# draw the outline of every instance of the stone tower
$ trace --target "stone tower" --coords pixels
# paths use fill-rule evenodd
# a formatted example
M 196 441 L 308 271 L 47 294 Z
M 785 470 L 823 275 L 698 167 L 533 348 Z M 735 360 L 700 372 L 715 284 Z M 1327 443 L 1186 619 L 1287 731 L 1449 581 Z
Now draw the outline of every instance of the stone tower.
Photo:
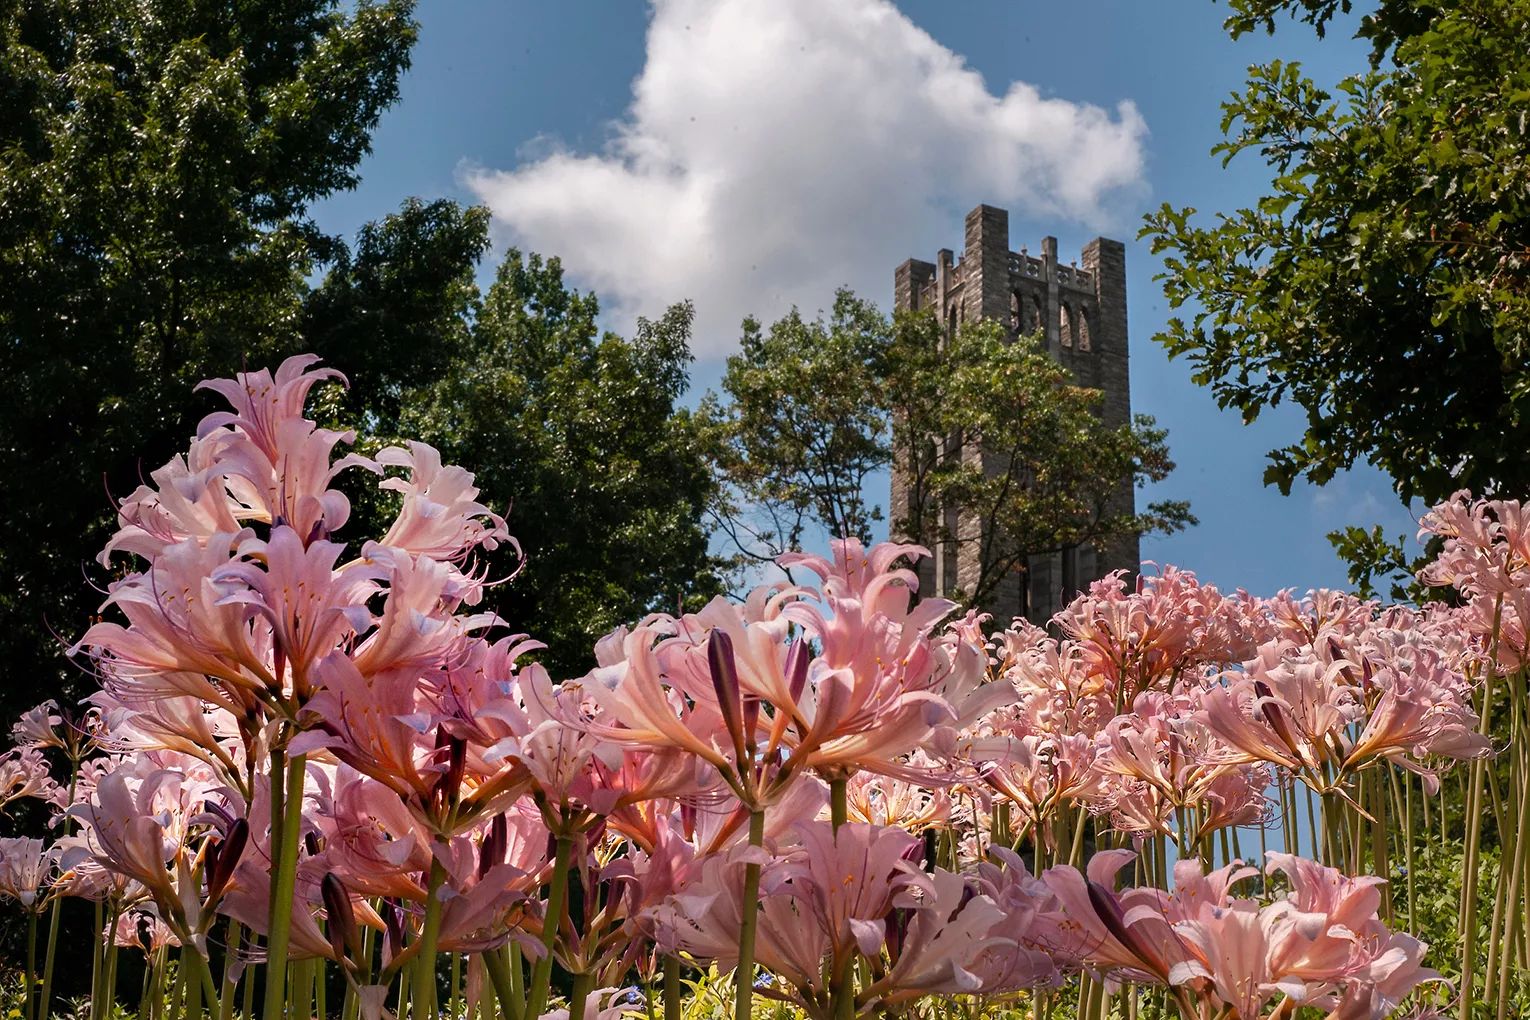
M 1047 351 L 1071 372 L 1077 384 L 1104 391 L 1102 414 L 1108 425 L 1117 426 L 1131 421 L 1124 244 L 1099 237 L 1084 246 L 1079 260 L 1069 267 L 1059 264 L 1056 238 L 1043 238 L 1040 257 L 1009 250 L 1008 212 L 982 204 L 966 216 L 964 253 L 955 257 L 950 249 L 939 250 L 935 264 L 909 258 L 895 272 L 895 306 L 899 311 L 934 307 L 949 330 L 962 322 L 990 318 L 1006 323 L 1011 336 L 1043 330 Z M 1133 539 L 1099 552 L 1088 546 L 1029 558 L 1024 567 L 1005 579 L 985 607 L 1001 625 L 1020 615 L 1042 625 L 1079 590 L 1113 570 L 1124 568 L 1133 580 L 1139 567 L 1139 544 Z M 963 541 L 933 542 L 933 557 L 919 564 L 920 592 L 938 594 L 971 586 L 962 582 L 977 575 L 977 525 L 960 520 L 953 511 L 945 518 L 946 529 Z M 894 522 L 908 515 L 909 487 L 899 473 L 895 456 L 890 503 Z M 1116 496 L 1126 508 L 1133 507 L 1133 488 L 1128 481 Z M 964 451 L 963 456 L 984 456 L 980 451 Z

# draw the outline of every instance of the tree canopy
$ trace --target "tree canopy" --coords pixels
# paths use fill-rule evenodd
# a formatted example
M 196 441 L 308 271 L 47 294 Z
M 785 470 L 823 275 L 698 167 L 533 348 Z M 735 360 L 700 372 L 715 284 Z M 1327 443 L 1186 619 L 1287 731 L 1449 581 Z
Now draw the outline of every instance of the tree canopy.
M 352 246 L 321 232 L 309 214 L 314 201 L 355 185 L 375 126 L 397 93 L 416 35 L 412 0 L 276 0 L 254 4 L 109 0 L 87 5 L 21 0 L 0 3 L 0 369 L 8 388 L 0 407 L 0 499 L 8 525 L 0 541 L 0 656 L 7 678 L 0 709 L 12 715 L 76 675 L 61 652 L 88 624 L 111 577 L 92 560 L 114 525 L 111 497 L 125 495 L 180 447 L 215 403 L 194 384 L 309 349 L 348 375 L 353 387 L 315 391 L 321 418 L 363 422 L 362 450 L 373 450 L 414 428 L 478 473 L 488 502 L 516 507 L 511 520 L 527 554 L 523 570 L 494 596 L 508 624 L 549 641 L 546 657 L 583 662 L 605 626 L 719 588 L 701 520 L 710 478 L 675 399 L 686 383 L 689 310 L 679 306 L 628 341 L 595 328 L 596 300 L 565 289 L 556 262 L 512 255 L 486 297 L 474 281 L 489 244 L 487 211 L 416 199 L 364 228 Z M 358 515 L 386 513 L 386 493 L 349 479 Z M 484 566 L 509 575 L 513 558 Z
M 449 461 L 472 466 L 490 504 L 509 507 L 509 525 L 526 556 L 523 566 L 505 558 L 500 569 L 520 568 L 513 582 L 490 590 L 487 603 L 513 627 L 549 645 L 544 658 L 568 672 L 591 665 L 593 639 L 614 627 L 684 601 L 693 605 L 722 591 L 720 565 L 710 554 L 703 519 L 716 487 L 701 427 L 678 402 L 688 383 L 691 305 L 679 303 L 655 321 L 640 320 L 631 340 L 597 328 L 598 300 L 566 289 L 559 261 L 511 251 L 501 264 L 469 331 L 467 354 L 446 375 L 408 393 L 401 419 L 403 431 L 438 447 Z
M 1145 414 L 1119 429 L 1107 426 L 1099 414 L 1100 391 L 1075 386 L 1069 373 L 1047 354 L 1038 336 L 1010 339 L 998 322 L 967 323 L 952 334 L 929 312 L 886 318 L 867 302 L 841 290 L 828 317 L 807 321 L 795 310 L 765 330 L 748 319 L 740 352 L 728 360 L 722 393 L 706 405 L 724 485 L 723 525 L 745 556 L 762 559 L 798 545 L 807 525 L 864 538 L 885 513 L 863 495 L 867 477 L 896 463 L 911 490 L 910 509 L 893 508 L 891 530 L 926 544 L 980 542 L 980 570 L 971 591 L 955 593 L 974 606 L 982 604 L 1005 576 L 1027 557 L 1092 543 L 1100 548 L 1129 535 L 1176 530 L 1195 522 L 1185 502 L 1162 501 L 1137 514 L 1119 499 L 1123 487 L 1163 479 L 1173 468 L 1163 431 Z M 950 514 L 982 525 L 972 533 L 955 534 L 946 524 Z
M 1236 408 L 1247 422 L 1281 401 L 1293 401 L 1307 414 L 1304 435 L 1271 453 L 1265 481 L 1287 491 L 1299 477 L 1321 484 L 1359 461 L 1373 463 L 1391 476 L 1402 499 L 1437 501 L 1457 489 L 1515 497 L 1530 494 L 1530 363 L 1524 355 L 1530 324 L 1530 67 L 1524 56 L 1530 13 L 1528 0 L 1430 3 L 1384 2 L 1361 21 L 1360 34 L 1374 41 L 1373 68 L 1349 76 L 1330 91 L 1303 75 L 1299 65 L 1277 61 L 1252 67 L 1247 88 L 1224 104 L 1224 141 L 1213 150 L 1227 161 L 1252 149 L 1274 173 L 1269 192 L 1258 203 L 1203 224 L 1190 209 L 1162 208 L 1142 231 L 1166 257 L 1165 292 L 1173 307 L 1193 309 L 1158 337 L 1172 355 L 1186 357 L 1223 407 Z M 1236 0 L 1228 29 L 1274 28 L 1276 14 L 1287 13 L 1323 27 L 1349 0 Z
M 50 686 L 66 671 L 59 639 L 80 633 L 99 598 L 82 577 L 113 518 L 108 493 L 125 494 L 183 443 L 208 405 L 191 392 L 201 378 L 271 361 L 296 349 L 307 272 L 336 248 L 307 218 L 311 202 L 353 184 L 381 112 L 394 101 L 416 32 L 411 0 L 342 4 L 334 0 L 286 0 L 259 4 L 110 0 L 88 4 L 41 0 L 0 3 L 0 375 L 7 381 L 7 399 L 0 402 L 0 447 L 7 457 L 0 488 L 7 528 L 0 546 L 0 656 L 9 675 Z
M 810 525 L 870 542 L 872 524 L 883 519 L 881 507 L 866 502 L 866 479 L 890 463 L 889 414 L 882 393 L 886 353 L 893 338 L 890 322 L 871 304 L 841 289 L 827 319 L 807 320 L 795 309 L 765 330 L 753 317 L 744 321 L 739 353 L 729 358 L 722 384 L 726 404 L 710 395 L 703 407 L 713 424 L 714 457 L 733 501 L 717 518 L 744 558 L 761 561 L 800 547 Z

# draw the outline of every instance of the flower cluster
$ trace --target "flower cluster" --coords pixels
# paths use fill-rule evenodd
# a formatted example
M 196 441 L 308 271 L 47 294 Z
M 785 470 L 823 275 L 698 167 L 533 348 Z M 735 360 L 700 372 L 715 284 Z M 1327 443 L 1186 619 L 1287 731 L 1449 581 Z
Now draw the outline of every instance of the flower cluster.
M 67 896 L 101 903 L 109 946 L 138 946 L 155 968 L 178 946 L 191 1016 L 204 996 L 231 996 L 256 968 L 293 979 L 264 981 L 267 1019 L 323 990 L 313 975 L 337 968 L 360 1015 L 436 1016 L 444 1001 L 435 960 L 444 952 L 466 958 L 466 984 L 447 988 L 451 1001 L 491 999 L 508 1018 L 614 1016 L 628 981 L 679 993 L 679 968 L 711 963 L 736 971 L 741 1017 L 755 988 L 820 1020 L 871 1015 L 935 994 L 1054 996 L 1088 981 L 1097 992 L 1156 985 L 1187 1015 L 1245 1019 L 1315 1005 L 1337 1019 L 1384 1016 L 1431 978 L 1421 943 L 1383 922 L 1381 884 L 1353 833 L 1385 774 L 1433 782 L 1441 764 L 1491 753 L 1472 704 L 1488 638 L 1468 611 L 1385 609 L 1340 594 L 1227 596 L 1172 568 L 1129 589 L 1120 576 L 1094 583 L 1043 630 L 1024 622 L 986 638 L 983 618 L 917 592 L 917 546 L 834 541 L 831 557 L 783 556 L 815 584 L 773 583 L 681 613 L 655 613 L 598 641 L 590 673 L 557 681 L 536 659 L 540 644 L 484 610 L 484 553 L 515 542 L 465 472 L 419 442 L 365 456 L 340 451 L 355 439 L 302 417 L 309 389 L 339 375 L 296 357 L 278 368 L 205 384 L 232 407 L 204 418 L 190 447 L 119 504 L 119 528 L 101 555 L 124 570 L 73 653 L 96 668 L 102 687 L 79 718 L 48 702 L 16 725 L 18 749 L 0 759 L 0 803 L 31 796 L 56 805 L 59 839 L 0 841 L 0 891 L 36 915 Z M 1264 831 L 1301 790 L 1321 798 L 1324 864 L 1302 858 L 1283 817 L 1284 852 L 1265 855 L 1269 878 L 1241 866 L 1240 835 Z M 334 481 L 350 469 L 373 473 L 398 510 L 382 537 L 358 543 L 344 535 L 351 505 Z M 1441 571 L 1474 591 L 1518 570 L 1459 545 Z M 554 968 L 573 982 L 566 1009 L 553 1009 Z M 49 754 L 73 763 L 67 787 L 52 779 Z M 1490 532 L 1464 503 L 1453 519 Z

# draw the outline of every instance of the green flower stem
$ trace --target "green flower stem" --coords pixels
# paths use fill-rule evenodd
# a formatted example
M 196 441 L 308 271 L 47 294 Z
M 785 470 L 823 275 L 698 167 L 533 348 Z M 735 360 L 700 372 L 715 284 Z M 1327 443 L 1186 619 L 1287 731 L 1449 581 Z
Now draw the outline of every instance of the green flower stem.
M 511 999 L 508 1005 L 506 1014 L 507 1020 L 521 1020 L 525 1016 L 526 996 L 522 955 L 520 945 L 512 940 L 508 946 L 509 971 L 511 986 Z
M 446 876 L 444 867 L 433 855 L 429 879 L 425 913 L 420 939 L 420 949 L 416 962 L 415 990 L 413 1004 L 413 1020 L 433 1020 L 436 1013 L 436 962 L 442 905 L 438 894 Z
M 25 985 L 26 1002 L 24 1012 L 25 1020 L 34 1020 L 36 981 L 36 953 L 38 912 L 34 910 L 28 910 L 27 955 Z
M 43 972 L 40 1013 L 43 1018 L 51 1016 L 52 984 L 56 950 L 60 924 L 62 897 L 55 897 L 51 906 L 48 941 Z M 72 758 L 72 769 L 70 782 L 68 788 L 68 804 L 73 804 L 77 787 L 79 768 L 79 758 Z M 71 835 L 74 827 L 74 819 L 66 814 L 63 824 L 63 836 Z
M 1471 1020 L 1471 1008 L 1474 997 L 1474 976 L 1477 941 L 1478 880 L 1483 786 L 1487 771 L 1484 759 L 1473 761 L 1466 817 L 1466 839 L 1461 921 L 1462 949 L 1462 973 L 1459 987 L 1461 1020 Z M 1497 665 L 1497 653 L 1502 617 L 1502 594 L 1496 598 L 1491 648 L 1484 683 L 1481 719 L 1481 733 L 1490 735 Z
M 1391 872 L 1387 822 L 1388 792 L 1383 785 L 1384 771 L 1374 771 L 1370 780 L 1372 821 L 1371 826 L 1372 859 L 1373 873 L 1387 880 L 1390 888 Z M 1390 894 L 1382 896 L 1382 915 L 1389 926 L 1394 924 L 1392 898 Z M 1380 769 L 1389 770 L 1391 766 L 1383 764 Z
M 234 979 L 234 955 L 237 951 L 242 937 L 242 927 L 239 922 L 231 919 L 228 924 L 226 935 L 226 948 L 221 993 L 218 999 L 219 1005 L 219 1020 L 233 1020 L 234 1010 L 234 1000 L 237 983 Z
M 681 983 L 681 963 L 677 956 L 665 956 L 663 967 L 663 998 L 664 1020 L 682 1020 L 683 1012 L 683 987 Z
M 94 923 L 92 943 L 92 971 L 90 1020 L 97 1020 L 98 1014 L 97 1008 L 100 997 L 101 982 L 104 975 L 103 970 L 103 942 L 104 908 L 101 901 L 94 902 Z
M 170 1020 L 181 1020 L 181 1009 L 185 984 L 186 968 L 183 961 L 178 959 L 176 970 L 176 980 L 172 989 L 169 1016 Z M 168 965 L 168 955 L 166 961 Z
M 308 959 L 291 963 L 290 1011 L 293 1018 L 304 1020 L 313 1016 L 313 982 L 314 960 Z
M 840 827 L 848 822 L 848 812 L 847 791 L 848 781 L 844 778 L 837 778 L 830 781 L 830 798 L 831 818 L 833 830 L 837 833 Z
M 1416 873 L 1413 816 L 1413 781 L 1409 772 L 1403 771 L 1399 774 L 1393 773 L 1402 783 L 1404 788 L 1404 808 L 1402 814 L 1404 822 L 1404 834 L 1405 864 L 1408 872 L 1407 881 L 1408 928 L 1409 934 L 1416 934 Z M 1427 806 L 1424 819 L 1425 837 L 1427 841 Z M 1427 805 L 1429 799 L 1427 795 L 1421 798 L 1421 803 Z
M 100 1017 L 105 1020 L 111 1016 L 113 1006 L 115 1002 L 118 946 L 116 940 L 117 921 L 121 911 L 114 909 L 111 913 L 103 966 L 103 982 L 101 990 L 101 1003 L 102 1011 Z
M 193 953 L 197 958 L 197 968 L 204 998 L 209 1008 L 217 1005 L 219 1001 L 217 991 L 208 960 L 204 958 L 198 953 Z
M 286 767 L 286 752 L 284 748 L 278 747 L 271 750 L 269 757 L 269 851 L 272 855 L 272 878 L 269 884 L 268 907 L 268 917 L 274 918 L 278 902 L 276 871 L 280 850 L 283 844 L 283 825 L 285 813 Z
M 194 946 L 186 946 L 182 948 L 181 961 L 182 971 L 189 971 L 185 976 L 185 1020 L 201 1020 L 203 986 L 202 973 L 206 971 L 205 963 Z
M 1526 864 L 1527 841 L 1524 836 L 1527 819 L 1526 807 L 1530 804 L 1530 796 L 1521 795 L 1519 799 L 1517 826 L 1513 836 L 1512 872 L 1507 887 L 1504 926 L 1500 963 L 1497 973 L 1499 983 L 1496 1014 L 1497 1020 L 1506 1020 L 1509 995 L 1510 973 L 1513 951 L 1517 941 L 1516 932 L 1518 927 L 1520 890 L 1522 877 Z M 1523 765 L 1523 753 L 1518 764 Z M 1500 877 L 1500 888 L 1504 885 Z M 1506 841 L 1502 846 L 1507 849 Z
M 1339 848 L 1339 840 L 1337 831 L 1339 823 L 1337 798 L 1332 792 L 1326 792 L 1321 795 L 1322 803 L 1322 828 L 1323 832 L 1322 851 L 1322 860 L 1325 865 L 1343 870 L 1344 865 Z
M 534 1020 L 546 1011 L 553 961 L 553 949 L 564 910 L 573 841 L 571 836 L 559 835 L 556 845 L 554 869 L 550 881 L 547 911 L 543 922 L 542 941 L 544 953 L 534 966 L 524 1017 Z
M 518 999 L 511 978 L 511 969 L 501 949 L 489 949 L 481 954 L 481 961 L 488 976 L 495 994 L 499 1001 L 501 1014 L 507 1018 L 514 1017 Z
M 854 967 L 855 953 L 852 949 L 841 962 L 832 993 L 836 1020 L 853 1020 L 855 1013 L 855 982 Z M 847 779 L 841 777 L 830 780 L 830 801 L 832 826 L 835 833 L 848 822 Z
M 569 1020 L 585 1020 L 586 1001 L 594 986 L 594 973 L 587 971 L 583 971 L 573 975 L 573 981 L 569 1001 Z
M 450 983 L 449 1016 L 455 1020 L 459 1017 L 461 1004 L 460 999 L 461 964 L 462 957 L 460 953 L 453 953 L 451 957 L 451 968 Z
M 1497 880 L 1494 884 L 1494 904 L 1489 925 L 1487 946 L 1484 964 L 1482 1001 L 1489 1004 L 1495 1001 L 1498 975 L 1495 967 L 1496 949 L 1502 937 L 1502 924 L 1506 907 L 1507 876 L 1506 871 L 1514 852 L 1508 840 L 1510 834 L 1501 830 L 1500 855 Z
M 758 904 L 761 869 L 759 863 L 746 864 L 742 904 L 742 911 L 738 965 L 735 974 L 735 1020 L 751 1020 Z M 750 814 L 749 846 L 759 847 L 763 844 L 764 811 L 756 809 Z
M 242 998 L 241 1020 L 254 1020 L 254 1003 L 255 989 L 254 970 L 247 968 L 248 972 L 244 977 L 244 987 Z M 250 940 L 252 947 L 256 945 L 258 936 L 251 932 Z
M 40 1003 L 40 1015 L 44 1018 L 51 1016 L 52 982 L 57 944 L 60 928 L 62 897 L 55 897 L 50 907 L 50 917 L 48 931 L 48 940 L 45 954 Z
M 146 963 L 138 1006 L 136 1013 L 138 1020 L 148 1020 L 152 1013 L 152 997 L 155 985 L 153 959 L 149 958 Z
M 274 866 L 276 870 L 267 954 L 267 976 L 263 1012 L 264 1020 L 282 1020 L 286 999 L 285 976 L 287 967 L 292 909 L 295 892 L 296 869 L 305 773 L 305 756 L 296 754 L 286 763 L 281 818 L 281 837 Z M 276 785 L 280 752 L 272 752 L 272 786 Z M 273 795 L 272 822 L 278 816 Z
M 184 1002 L 185 992 L 187 988 L 187 969 L 181 957 L 176 957 L 176 982 L 170 990 L 170 1020 L 181 1020 L 181 1003 Z M 170 957 L 166 956 L 167 963 Z
M 1072 867 L 1079 868 L 1082 863 L 1083 837 L 1085 832 L 1087 817 L 1085 808 L 1079 807 L 1077 823 L 1073 830 L 1069 861 Z
M 1310 852 L 1314 858 L 1320 856 L 1320 846 L 1318 838 L 1318 825 L 1314 805 L 1314 797 L 1312 788 L 1304 782 L 1303 786 L 1309 834 L 1311 842 Z M 1294 838 L 1288 852 L 1295 854 L 1299 851 Z M 1293 819 L 1293 834 L 1297 828 Z M 1295 794 L 1293 785 L 1293 807 Z

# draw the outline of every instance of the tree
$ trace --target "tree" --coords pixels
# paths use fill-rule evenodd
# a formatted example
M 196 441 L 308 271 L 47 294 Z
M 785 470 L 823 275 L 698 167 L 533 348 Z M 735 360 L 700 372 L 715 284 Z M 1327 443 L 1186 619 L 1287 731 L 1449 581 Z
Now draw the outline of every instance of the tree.
M 312 201 L 352 185 L 380 113 L 394 101 L 416 32 L 411 0 L 339 4 L 338 0 L 273 0 L 256 4 L 111 0 L 88 4 L 19 0 L 0 5 L 0 372 L 8 387 L 0 408 L 0 499 L 8 525 L 0 544 L 0 655 L 8 681 L 0 709 L 12 712 L 69 676 L 60 639 L 81 634 L 99 599 L 81 573 L 105 582 L 90 562 L 114 522 L 106 492 L 124 495 L 182 444 L 210 403 L 191 395 L 196 381 L 250 363 L 267 364 L 296 349 L 305 275 L 335 249 L 306 216 Z
M 1292 400 L 1306 412 L 1306 430 L 1298 440 L 1271 453 L 1265 480 L 1287 492 L 1298 477 L 1321 484 L 1362 459 L 1389 473 L 1401 498 L 1437 501 L 1459 488 L 1506 496 L 1530 495 L 1530 228 L 1530 66 L 1523 41 L 1530 36 L 1530 0 L 1465 0 L 1453 3 L 1388 0 L 1362 21 L 1360 33 L 1375 43 L 1371 69 L 1344 79 L 1333 95 L 1302 75 L 1299 66 L 1278 62 L 1252 67 L 1247 89 L 1223 105 L 1223 160 L 1256 149 L 1274 172 L 1270 195 L 1208 227 L 1191 223 L 1194 210 L 1165 207 L 1146 221 L 1155 252 L 1167 253 L 1164 290 L 1173 307 L 1196 307 L 1188 321 L 1176 316 L 1158 340 L 1196 366 L 1195 379 L 1249 421 L 1280 401 Z M 1288 12 L 1321 27 L 1350 4 L 1339 0 L 1237 0 L 1227 26 L 1236 36 Z
M 473 321 L 467 356 L 436 382 L 409 391 L 401 402 L 401 430 L 440 448 L 446 460 L 472 467 L 489 505 L 509 508 L 509 526 L 526 554 L 522 565 L 507 555 L 489 567 L 502 575 L 520 569 L 511 582 L 491 590 L 486 606 L 549 647 L 542 657 L 553 667 L 576 675 L 593 664 L 592 641 L 612 628 L 685 601 L 693 606 L 723 590 L 702 518 L 716 490 L 700 424 L 677 403 L 688 383 L 691 305 L 675 305 L 656 321 L 640 320 L 630 341 L 597 328 L 598 300 L 565 288 L 560 262 L 510 250 Z
M 1099 416 L 1102 392 L 1073 385 L 1069 372 L 1047 354 L 1040 335 L 1007 338 L 1003 325 L 993 321 L 965 324 L 949 335 L 931 313 L 900 315 L 886 361 L 884 398 L 892 412 L 892 444 L 901 454 L 899 467 L 910 493 L 908 514 L 894 521 L 894 530 L 926 544 L 976 545 L 978 569 L 968 590 L 948 594 L 970 605 L 984 605 L 1004 578 L 1031 557 L 1089 545 L 1102 550 L 1125 538 L 1155 532 L 1170 533 L 1196 523 L 1185 501 L 1160 501 L 1138 514 L 1124 494 L 1148 481 L 1162 481 L 1174 468 L 1163 431 L 1149 415 L 1135 415 L 1133 423 L 1112 428 Z
M 903 315 L 890 322 L 867 303 L 841 290 L 829 318 L 807 323 L 795 310 L 764 333 L 747 319 L 741 352 L 729 359 L 721 397 L 706 404 L 731 497 L 720 513 L 744 553 L 760 558 L 796 544 L 809 521 L 831 533 L 865 536 L 871 522 L 882 518 L 881 508 L 864 500 L 863 483 L 900 453 L 897 468 L 909 486 L 911 512 L 891 521 L 893 532 L 933 545 L 978 543 L 980 570 L 970 590 L 956 593 L 970 605 L 983 604 L 1005 576 L 1028 557 L 1088 544 L 1102 547 L 1130 535 L 1178 529 L 1195 522 L 1184 502 L 1158 503 L 1139 515 L 1121 498 L 1123 486 L 1164 478 L 1172 469 L 1163 432 L 1145 415 L 1125 427 L 1110 429 L 1099 416 L 1100 392 L 1079 387 L 1033 336 L 1010 341 L 997 323 L 966 324 L 951 337 L 929 312 Z M 954 529 L 946 524 L 948 512 L 973 526 Z
M 762 562 L 800 546 L 806 528 L 814 521 L 835 535 L 853 535 L 869 543 L 871 524 L 882 519 L 881 509 L 864 500 L 866 478 L 889 463 L 888 412 L 879 397 L 881 363 L 891 339 L 888 321 L 871 305 L 843 289 L 838 292 L 828 320 L 805 320 L 795 309 L 764 332 L 754 318 L 744 320 L 740 352 L 728 359 L 722 386 L 729 399 L 725 409 L 712 397 L 704 405 L 709 418 L 721 423 L 714 455 L 731 500 L 717 519 L 743 557 Z
M 1234 39 L 1261 28 L 1270 34 L 1274 34 L 1277 16 L 1283 14 L 1311 25 L 1319 37 L 1325 36 L 1327 27 L 1338 15 L 1349 15 L 1353 9 L 1353 0 L 1228 0 L 1233 13 L 1224 21 L 1224 27 Z M 1355 37 L 1370 40 L 1373 46 L 1372 65 L 1379 65 L 1389 51 L 1402 39 L 1410 38 L 1427 28 L 1432 18 L 1446 5 L 1437 0 L 1422 2 L 1415 0 L 1383 0 L 1361 17 Z
M 392 441 L 404 433 L 399 423 L 406 395 L 446 377 L 473 353 L 472 325 L 481 300 L 475 277 L 480 261 L 490 247 L 488 209 L 481 207 L 465 208 L 450 199 L 426 203 L 411 198 L 395 213 L 361 228 L 354 255 L 342 247 L 323 282 L 304 302 L 301 329 L 305 348 L 344 370 L 351 387 L 336 394 L 345 406 L 333 410 L 335 424 L 354 421 L 364 413 L 369 433 Z

